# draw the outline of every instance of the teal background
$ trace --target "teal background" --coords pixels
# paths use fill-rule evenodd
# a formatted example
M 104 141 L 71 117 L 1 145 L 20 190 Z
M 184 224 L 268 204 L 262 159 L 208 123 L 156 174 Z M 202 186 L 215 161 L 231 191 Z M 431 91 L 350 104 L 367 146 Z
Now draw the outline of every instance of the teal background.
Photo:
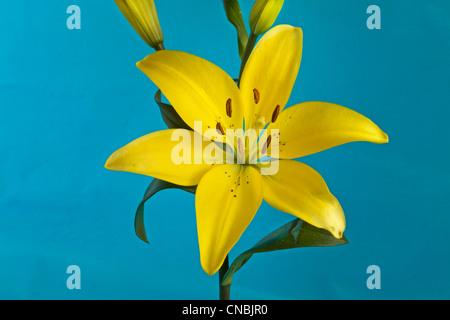
M 218 299 L 217 276 L 209 276 L 202 270 L 199 259 L 193 195 L 177 190 L 162 191 L 147 203 L 145 220 L 150 246 L 139 240 L 134 233 L 134 212 L 152 178 L 133 174 L 107 171 L 103 166 L 110 153 L 137 137 L 165 128 L 153 98 L 156 87 L 134 65 L 152 51 L 135 33 L 112 1 L 17 1 L 0 3 L 0 225 L 0 299 Z M 366 115 L 390 135 L 390 144 L 352 143 L 300 159 L 321 173 L 333 193 L 340 201 L 346 214 L 348 246 L 296 249 L 256 255 L 235 275 L 231 294 L 236 299 L 450 299 L 450 256 L 448 247 L 449 207 L 449 97 L 450 2 L 446 0 L 415 1 L 287 0 L 276 22 L 301 27 L 304 33 L 304 48 L 301 68 L 289 104 L 314 100 L 338 103 Z M 155 0 L 166 41 L 166 47 L 195 54 L 214 62 L 234 77 L 239 69 L 235 31 L 227 21 L 220 1 L 167 1 Z M 230 254 L 231 259 L 250 247 L 265 235 L 294 218 L 265 204 Z M 366 8 L 373 3 L 381 8 L 382 30 L 368 30 Z M 74 4 L 81 8 L 81 30 L 66 29 L 67 7 Z M 66 289 L 67 267 L 74 264 L 81 268 L 81 290 Z M 381 290 L 368 290 L 366 268 L 377 264 L 381 269 Z M 240 2 L 246 20 L 253 2 L 248 0 Z

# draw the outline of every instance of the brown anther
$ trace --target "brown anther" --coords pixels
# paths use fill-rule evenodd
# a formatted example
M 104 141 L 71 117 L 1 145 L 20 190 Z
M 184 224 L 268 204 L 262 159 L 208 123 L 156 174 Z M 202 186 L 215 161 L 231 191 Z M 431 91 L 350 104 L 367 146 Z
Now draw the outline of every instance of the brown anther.
M 262 149 L 262 152 L 263 154 L 266 153 L 268 148 L 269 148 L 272 138 L 271 134 L 267 139 Z
M 271 121 L 274 123 L 277 119 L 280 112 L 281 107 L 279 106 L 281 105 L 277 105 L 274 111 L 273 112 Z
M 219 133 L 223 135 L 225 135 L 225 132 L 221 124 L 220 123 L 219 121 L 216 125 L 216 129 L 218 132 Z
M 259 91 L 255 88 L 254 90 L 253 88 L 254 100 L 257 105 L 258 104 L 260 100 L 260 95 Z
M 270 146 L 272 138 L 271 134 L 267 139 L 266 144 L 267 142 L 267 148 Z
M 231 98 L 227 100 L 226 105 L 226 112 L 227 116 L 231 118 L 232 116 L 232 102 Z

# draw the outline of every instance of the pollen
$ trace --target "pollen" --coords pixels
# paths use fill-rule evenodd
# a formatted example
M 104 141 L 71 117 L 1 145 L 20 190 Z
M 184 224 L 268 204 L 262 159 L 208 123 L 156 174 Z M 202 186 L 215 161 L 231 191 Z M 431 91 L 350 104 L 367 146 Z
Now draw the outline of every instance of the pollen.
M 272 122 L 274 123 L 277 119 L 280 112 L 281 107 L 279 106 L 281 105 L 277 105 L 273 112 L 272 117 Z
M 232 116 L 232 102 L 231 98 L 227 100 L 226 105 L 226 112 L 227 116 L 231 118 Z
M 255 88 L 254 90 L 253 88 L 254 100 L 257 105 L 258 104 L 260 100 L 260 95 L 259 91 Z

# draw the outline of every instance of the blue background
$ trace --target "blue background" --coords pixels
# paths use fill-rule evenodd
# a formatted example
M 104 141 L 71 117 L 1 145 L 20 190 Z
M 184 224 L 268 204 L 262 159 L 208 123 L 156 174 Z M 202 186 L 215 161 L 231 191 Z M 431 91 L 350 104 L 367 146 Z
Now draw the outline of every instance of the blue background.
M 152 178 L 126 173 L 107 171 L 103 166 L 110 153 L 137 137 L 165 128 L 153 98 L 156 87 L 134 64 L 153 51 L 137 35 L 112 1 L 3 1 L 0 7 L 0 138 L 0 299 L 218 299 L 217 276 L 206 276 L 200 265 L 195 221 L 194 196 L 178 190 L 163 191 L 147 202 L 145 220 L 150 246 L 139 240 L 134 233 L 134 212 Z M 301 69 L 289 104 L 314 100 L 333 102 L 352 108 L 370 118 L 389 134 L 390 144 L 352 143 L 300 159 L 321 173 L 346 212 L 348 246 L 296 249 L 256 255 L 235 275 L 231 294 L 236 299 L 450 299 L 450 256 L 448 246 L 449 208 L 449 105 L 450 43 L 449 2 L 445 0 L 419 1 L 287 0 L 277 22 L 302 27 L 304 34 L 304 49 Z M 235 31 L 227 21 L 220 1 L 156 1 L 167 48 L 187 51 L 212 61 L 235 77 L 239 69 Z M 230 255 L 233 259 L 272 230 L 294 218 L 264 204 Z M 366 8 L 373 3 L 381 7 L 382 30 L 368 30 Z M 67 267 L 73 264 L 81 267 L 81 291 L 66 288 Z M 66 29 L 67 7 L 74 4 L 81 8 L 81 30 Z M 366 268 L 377 264 L 381 269 L 381 290 L 368 290 Z M 246 21 L 252 4 L 249 0 L 240 3 Z

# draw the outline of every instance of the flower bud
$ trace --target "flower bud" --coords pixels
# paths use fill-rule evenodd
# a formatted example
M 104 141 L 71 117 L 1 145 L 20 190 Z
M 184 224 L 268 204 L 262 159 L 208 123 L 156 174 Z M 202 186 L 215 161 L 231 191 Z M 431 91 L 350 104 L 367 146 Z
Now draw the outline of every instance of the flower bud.
M 156 50 L 164 49 L 163 42 L 164 40 L 159 21 L 154 2 L 153 0 L 115 0 L 116 4 L 131 25 L 139 35 L 148 45 Z
M 283 5 L 284 0 L 256 0 L 252 7 L 250 14 L 250 28 L 252 33 L 259 35 L 264 33 L 272 26 L 276 19 Z
M 235 27 L 237 32 L 238 40 L 238 44 L 240 59 L 243 56 L 248 39 L 248 35 L 242 15 L 240 6 L 238 0 L 223 0 L 224 8 L 228 19 Z

